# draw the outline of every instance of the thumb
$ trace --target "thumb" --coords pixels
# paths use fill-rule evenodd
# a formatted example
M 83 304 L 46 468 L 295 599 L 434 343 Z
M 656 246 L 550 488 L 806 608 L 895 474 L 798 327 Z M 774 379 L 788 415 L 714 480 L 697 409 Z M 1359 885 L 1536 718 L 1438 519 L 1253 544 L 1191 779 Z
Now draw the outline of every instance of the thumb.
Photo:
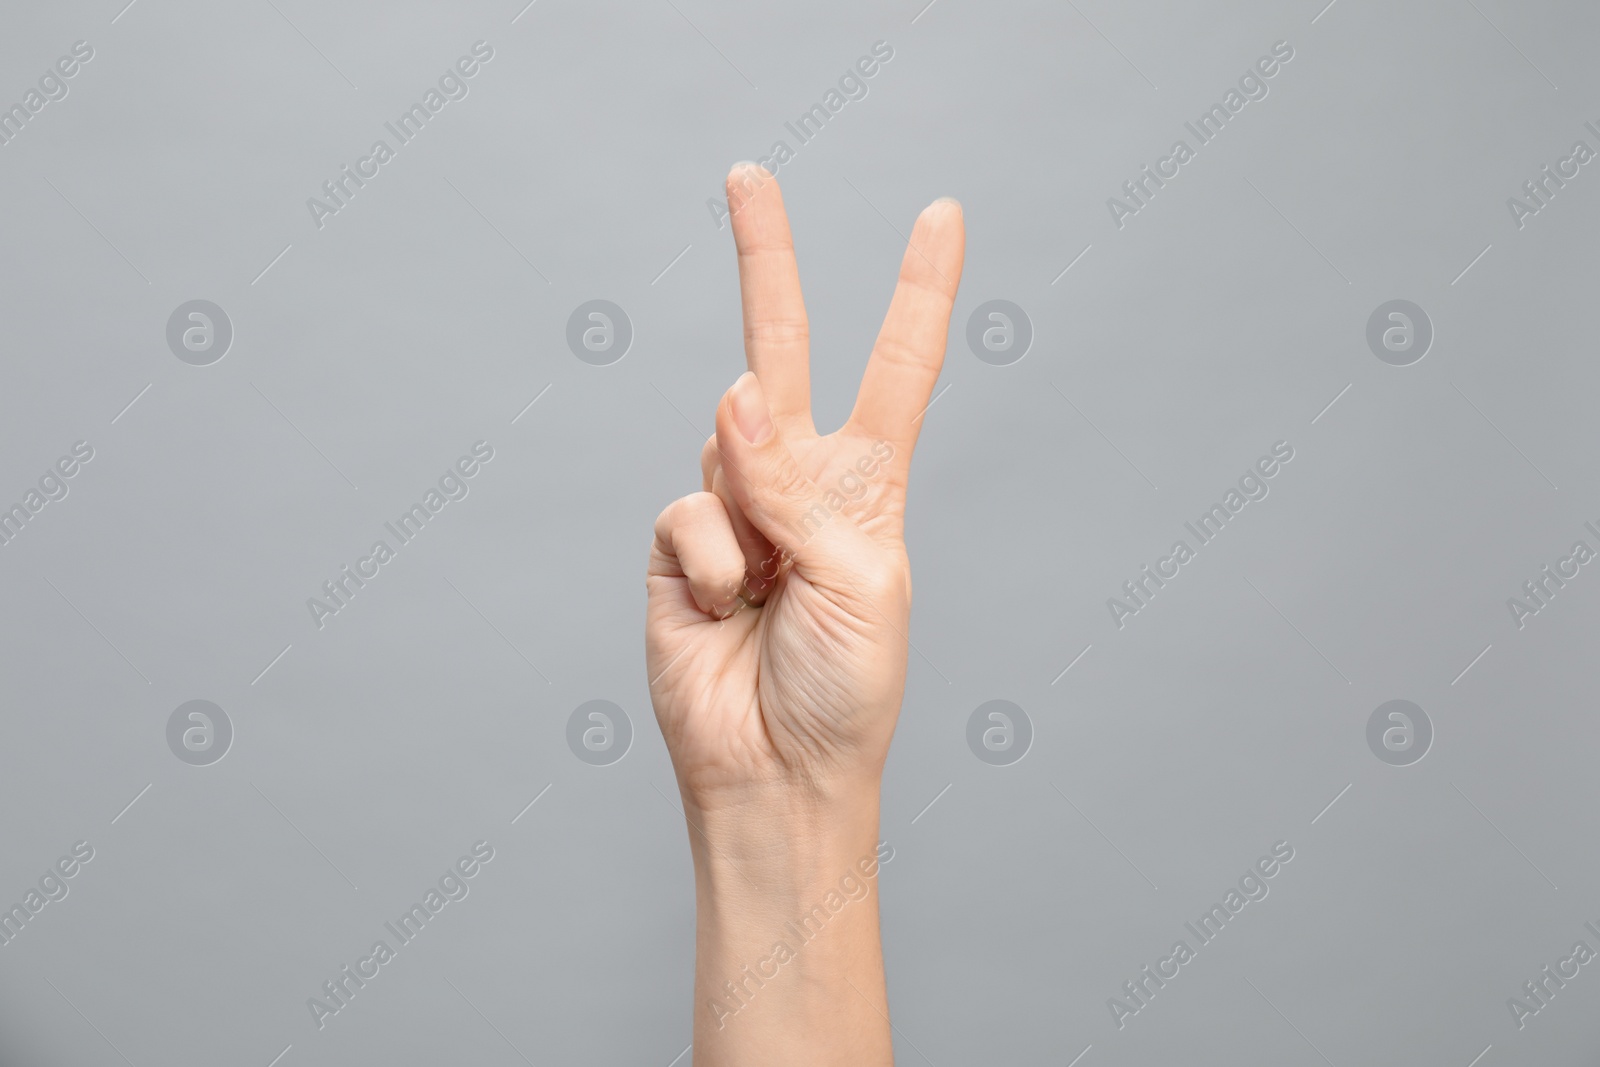
M 853 521 L 829 506 L 824 493 L 801 470 L 773 418 L 756 375 L 746 371 L 726 393 L 716 412 L 716 438 L 728 487 L 741 511 L 781 554 L 780 563 L 792 560 L 809 580 L 853 581 L 868 569 L 875 546 Z

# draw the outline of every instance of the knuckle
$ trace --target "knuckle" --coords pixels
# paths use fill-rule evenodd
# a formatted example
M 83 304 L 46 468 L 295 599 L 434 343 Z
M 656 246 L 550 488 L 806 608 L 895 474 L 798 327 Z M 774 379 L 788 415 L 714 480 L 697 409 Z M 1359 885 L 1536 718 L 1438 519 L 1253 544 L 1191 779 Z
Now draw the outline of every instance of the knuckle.
M 885 563 L 871 566 L 857 581 L 862 594 L 875 603 L 881 605 L 901 604 L 909 601 L 910 591 L 909 576 L 905 569 Z
M 716 434 L 712 434 L 705 443 L 702 449 L 700 457 L 700 465 L 708 489 L 715 473 L 720 467 L 721 454 L 717 444 Z
M 664 540 L 669 540 L 674 530 L 694 522 L 698 516 L 703 515 L 708 503 L 719 503 L 713 495 L 705 492 L 697 492 L 673 500 L 658 515 L 655 525 L 656 535 Z
M 749 259 L 776 254 L 780 256 L 792 256 L 795 250 L 791 234 L 779 232 L 762 232 L 747 234 L 744 241 L 737 243 L 737 253 L 740 259 Z M 767 228 L 757 226 L 758 231 Z
M 706 583 L 708 591 L 713 599 L 730 600 L 741 588 L 746 571 L 742 561 L 725 561 L 717 567 L 715 573 L 709 576 Z
M 929 275 L 935 270 L 929 264 L 918 263 L 903 266 L 898 279 L 898 284 L 913 293 L 922 294 L 931 297 L 940 305 L 953 303 L 954 285 L 949 279 Z
M 666 505 L 657 516 L 654 525 L 654 532 L 657 540 L 664 544 L 670 544 L 673 529 L 677 524 L 677 518 L 680 512 L 681 498 Z
M 921 347 L 901 337 L 895 336 L 879 337 L 873 351 L 873 358 L 894 366 L 925 367 L 928 362 Z
M 746 344 L 764 344 L 768 345 L 805 343 L 809 341 L 809 327 L 806 319 L 770 319 L 747 323 L 744 333 Z

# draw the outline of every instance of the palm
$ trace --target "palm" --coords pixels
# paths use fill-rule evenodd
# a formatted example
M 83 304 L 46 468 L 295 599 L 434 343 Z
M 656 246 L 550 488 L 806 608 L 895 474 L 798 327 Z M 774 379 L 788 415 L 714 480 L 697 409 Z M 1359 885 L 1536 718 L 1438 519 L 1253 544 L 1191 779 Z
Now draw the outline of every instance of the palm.
M 852 678 L 840 665 L 877 653 L 891 664 L 897 653 L 879 631 L 889 625 L 904 633 L 907 601 L 871 604 L 864 619 L 847 612 L 851 648 L 840 648 L 839 611 L 822 592 L 791 570 L 783 575 L 758 608 L 740 606 L 726 619 L 714 618 L 696 607 L 685 577 L 651 576 L 647 654 L 653 695 L 663 730 L 683 766 L 708 786 L 746 778 L 752 768 L 770 765 L 774 771 L 789 768 L 810 756 L 826 734 L 838 735 L 844 725 L 835 706 L 818 697 L 852 689 Z M 904 484 L 886 485 L 881 477 L 832 519 L 856 523 L 902 571 L 907 569 L 899 529 Z M 872 454 L 873 441 L 863 436 L 837 433 L 792 444 L 802 470 L 818 485 L 836 485 L 849 475 L 859 457 Z M 898 685 L 893 693 L 879 693 L 875 703 L 898 702 Z
M 897 448 L 894 456 L 873 479 L 860 479 L 866 484 L 860 498 L 848 505 L 847 512 L 861 528 L 886 548 L 903 548 L 903 517 L 908 478 L 904 462 L 910 458 L 910 448 L 901 453 Z M 807 475 L 821 487 L 832 487 L 839 491 L 840 482 L 848 478 L 860 457 L 873 455 L 874 445 L 896 448 L 892 442 L 879 441 L 867 435 L 840 430 L 834 433 L 790 442 L 796 458 Z
M 744 302 L 747 356 L 797 476 L 787 479 L 805 523 L 775 522 L 754 472 L 757 460 L 736 461 L 738 439 L 725 403 L 702 461 L 703 493 L 680 500 L 662 515 L 648 579 L 647 658 L 653 703 L 681 781 L 698 791 L 802 774 L 822 776 L 884 759 L 903 689 L 911 581 L 901 533 L 909 463 L 921 416 L 939 372 L 963 246 L 959 209 L 934 208 L 920 218 L 854 412 L 841 431 L 819 436 L 811 424 L 805 319 L 788 227 L 776 183 L 769 179 L 733 216 Z M 742 601 L 726 596 L 730 585 L 742 586 Z

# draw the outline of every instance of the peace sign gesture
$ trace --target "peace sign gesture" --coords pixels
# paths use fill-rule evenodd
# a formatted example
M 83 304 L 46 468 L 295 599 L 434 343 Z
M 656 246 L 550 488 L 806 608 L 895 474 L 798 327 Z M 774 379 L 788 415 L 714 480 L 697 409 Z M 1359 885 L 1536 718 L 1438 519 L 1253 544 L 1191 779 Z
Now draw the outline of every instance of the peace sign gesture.
M 737 248 L 748 371 L 726 392 L 716 412 L 716 431 L 702 453 L 703 490 L 673 502 L 658 517 L 648 568 L 647 657 L 652 699 L 686 801 L 701 811 L 743 804 L 788 787 L 822 799 L 878 782 L 904 687 L 911 585 L 902 532 L 910 457 L 941 366 L 964 252 L 963 212 L 954 200 L 935 201 L 916 220 L 889 310 L 870 357 L 855 408 L 841 430 L 819 436 L 811 416 L 808 329 L 793 243 L 778 184 L 762 167 L 741 163 L 728 176 L 729 208 Z

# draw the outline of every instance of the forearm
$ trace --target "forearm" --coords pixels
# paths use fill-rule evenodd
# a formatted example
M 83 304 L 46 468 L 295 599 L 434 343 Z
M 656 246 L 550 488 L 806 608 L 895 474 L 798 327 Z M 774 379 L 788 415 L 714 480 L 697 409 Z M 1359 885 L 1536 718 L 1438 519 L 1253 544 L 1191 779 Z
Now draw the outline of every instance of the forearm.
M 878 916 L 878 790 L 876 781 L 824 801 L 783 796 L 705 810 L 692 803 L 686 806 L 696 874 L 697 918 L 694 1047 L 695 1067 L 876 1066 L 893 1064 Z

